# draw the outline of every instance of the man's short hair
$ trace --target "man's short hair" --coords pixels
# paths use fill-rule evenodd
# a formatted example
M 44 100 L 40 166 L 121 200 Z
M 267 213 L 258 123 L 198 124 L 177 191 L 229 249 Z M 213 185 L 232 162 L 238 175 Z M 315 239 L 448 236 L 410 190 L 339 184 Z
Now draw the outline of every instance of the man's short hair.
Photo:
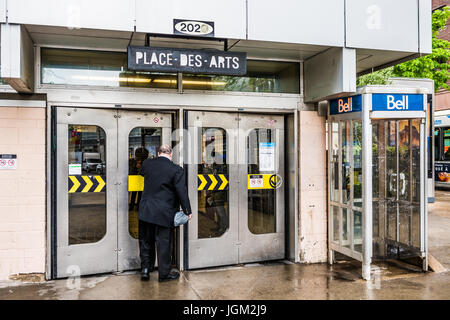
M 172 154 L 172 149 L 169 145 L 165 144 L 161 145 L 158 149 L 158 154 L 168 154 L 168 155 Z

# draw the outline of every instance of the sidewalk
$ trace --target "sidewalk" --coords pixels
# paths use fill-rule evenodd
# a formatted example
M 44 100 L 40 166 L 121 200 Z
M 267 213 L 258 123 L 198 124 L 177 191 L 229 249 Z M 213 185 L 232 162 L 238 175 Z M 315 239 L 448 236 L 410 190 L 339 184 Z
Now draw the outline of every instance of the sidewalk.
M 0 284 L 0 299 L 194 299 L 229 299 L 233 300 L 248 299 L 393 299 L 450 299 L 450 272 L 440 273 L 426 273 L 407 270 L 388 262 L 379 263 L 375 262 L 372 267 L 374 274 L 373 280 L 368 282 L 361 279 L 361 268 L 359 262 L 342 261 L 330 267 L 326 264 L 296 264 L 286 261 L 280 261 L 269 263 L 248 265 L 183 272 L 179 280 L 161 283 L 157 281 L 157 272 L 152 272 L 150 282 L 142 282 L 138 273 L 134 272 L 83 277 L 79 279 L 59 280 L 32 284 L 12 283 Z M 450 191 L 436 191 L 436 203 L 429 206 L 429 251 L 449 270 L 450 264 Z
M 330 267 L 325 264 L 304 265 L 279 263 L 262 265 L 256 264 L 237 267 L 184 272 L 179 280 L 161 283 L 157 282 L 157 272 L 152 272 L 150 282 L 142 282 L 138 273 L 133 272 L 119 275 L 109 275 L 86 277 L 76 280 L 58 280 L 41 283 L 0 288 L 0 299 L 194 299 L 312 299 L 450 299 L 450 276 L 448 272 L 439 274 L 431 273 L 411 272 L 392 265 L 378 265 L 380 269 L 379 275 L 369 283 L 359 278 L 360 268 L 346 261 Z

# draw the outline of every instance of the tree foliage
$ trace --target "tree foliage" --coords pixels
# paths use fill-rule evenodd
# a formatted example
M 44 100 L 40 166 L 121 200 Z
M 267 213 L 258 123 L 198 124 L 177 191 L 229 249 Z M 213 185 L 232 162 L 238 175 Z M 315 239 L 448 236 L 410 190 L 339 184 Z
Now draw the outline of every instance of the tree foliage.
M 447 20 L 450 18 L 450 7 L 446 6 L 441 10 L 434 10 L 432 18 L 432 53 L 428 55 L 381 70 L 362 76 L 357 79 L 357 86 L 361 86 L 369 84 L 388 84 L 388 79 L 393 76 L 398 77 L 425 78 L 433 79 L 435 82 L 435 92 L 442 88 L 450 90 L 448 83 L 450 79 L 449 67 L 450 53 L 450 42 L 443 39 L 438 39 L 439 32 L 445 28 Z

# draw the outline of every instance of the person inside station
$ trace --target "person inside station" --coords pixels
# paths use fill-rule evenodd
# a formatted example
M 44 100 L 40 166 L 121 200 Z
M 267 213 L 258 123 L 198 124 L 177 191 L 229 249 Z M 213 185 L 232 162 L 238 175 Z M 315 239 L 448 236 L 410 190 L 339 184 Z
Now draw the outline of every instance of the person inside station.
M 135 149 L 134 153 L 134 157 L 130 158 L 129 161 L 129 175 L 138 175 L 143 161 L 147 159 L 149 155 L 149 151 L 144 147 L 140 147 Z M 131 194 L 129 206 L 129 211 L 133 211 L 136 206 L 137 211 L 139 208 L 139 203 L 141 199 L 142 193 L 142 191 L 132 191 Z M 137 202 L 136 200 L 137 197 Z

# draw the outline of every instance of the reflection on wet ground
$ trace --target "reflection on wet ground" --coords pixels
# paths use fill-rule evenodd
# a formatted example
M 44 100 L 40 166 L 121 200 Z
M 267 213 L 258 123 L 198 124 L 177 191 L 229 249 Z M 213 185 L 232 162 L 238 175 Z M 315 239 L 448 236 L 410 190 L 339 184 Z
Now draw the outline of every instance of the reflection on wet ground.
M 152 272 L 150 282 L 142 282 L 137 271 L 113 275 L 106 275 L 49 281 L 44 283 L 0 288 L 0 299 L 232 299 L 397 299 L 450 299 L 450 277 L 448 273 L 430 273 L 416 272 L 402 268 L 388 262 L 376 263 L 372 266 L 373 279 L 367 282 L 360 278 L 361 266 L 357 261 L 341 261 L 332 266 L 324 264 L 296 264 L 286 261 L 258 264 L 260 263 L 184 272 L 178 281 L 162 283 L 157 282 L 157 271 Z
M 260 263 L 183 272 L 178 281 L 159 283 L 157 271 L 152 272 L 150 282 L 141 282 L 138 272 L 130 272 L 51 281 L 25 284 L 18 282 L 10 282 L 0 283 L 0 300 L 9 299 L 232 299 L 355 299 L 450 299 L 450 271 L 442 273 L 424 273 L 411 266 L 405 269 L 405 265 L 394 261 L 374 262 L 372 266 L 372 281 L 361 280 L 361 263 L 354 261 L 341 260 L 332 266 L 325 264 L 296 264 L 286 261 Z M 436 190 L 436 203 L 429 205 L 428 235 L 430 252 L 449 270 L 450 262 L 450 191 Z M 27 277 L 32 282 L 34 277 Z

